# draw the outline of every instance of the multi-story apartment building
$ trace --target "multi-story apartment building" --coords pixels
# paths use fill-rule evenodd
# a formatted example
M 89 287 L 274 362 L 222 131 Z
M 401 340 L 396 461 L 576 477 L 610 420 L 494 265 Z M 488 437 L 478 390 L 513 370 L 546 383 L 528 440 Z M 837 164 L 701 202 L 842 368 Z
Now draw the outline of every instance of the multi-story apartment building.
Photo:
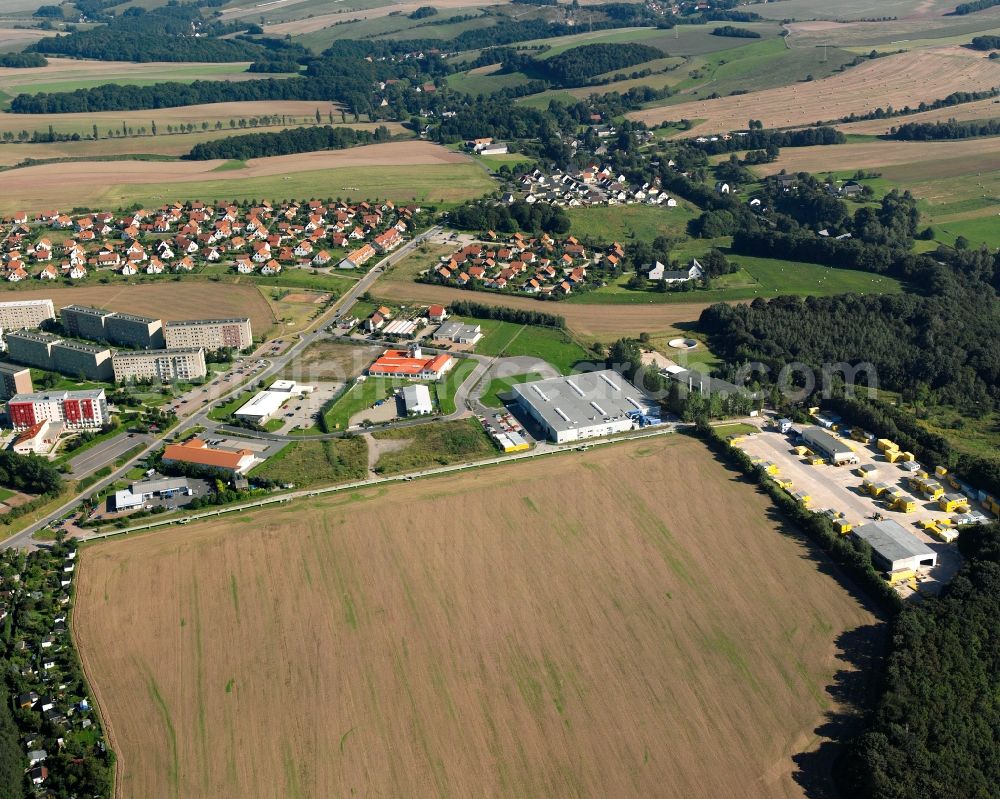
M 165 381 L 179 380 L 187 381 L 205 378 L 207 371 L 204 350 L 200 348 L 178 348 L 174 349 L 144 350 L 119 350 L 111 357 L 115 382 L 122 382 L 145 379 Z
M 61 341 L 59 337 L 51 334 L 24 330 L 8 333 L 5 337 L 8 357 L 14 362 L 44 369 L 50 369 L 52 360 L 51 348 L 53 344 Z
M 106 320 L 113 312 L 102 309 L 87 306 L 71 305 L 60 309 L 60 319 L 64 330 L 70 335 L 95 340 L 106 340 Z
M 113 312 L 94 307 L 71 305 L 60 309 L 60 317 L 64 328 L 69 335 L 125 346 L 146 349 L 162 348 L 164 344 L 162 325 L 163 320 L 125 313 Z
M 0 302 L 0 328 L 4 331 L 11 331 L 26 328 L 36 328 L 45 321 L 55 319 L 54 307 L 51 299 L 36 299 L 5 302 Z
M 111 350 L 105 346 L 65 340 L 52 343 L 51 349 L 52 359 L 50 369 L 74 377 L 82 377 L 89 380 L 102 381 L 110 381 L 114 378 L 111 360 Z
M 17 394 L 33 393 L 33 384 L 29 368 L 5 362 L 0 362 L 0 399 L 7 399 Z
M 166 348 L 181 348 L 200 347 L 210 352 L 229 347 L 240 351 L 252 346 L 252 334 L 250 318 L 192 320 L 186 321 L 168 321 L 163 325 Z
M 102 427 L 109 419 L 107 400 L 103 390 L 89 390 L 18 394 L 11 398 L 7 403 L 8 417 L 15 430 L 24 430 L 44 421 L 63 423 L 67 429 L 93 429 Z

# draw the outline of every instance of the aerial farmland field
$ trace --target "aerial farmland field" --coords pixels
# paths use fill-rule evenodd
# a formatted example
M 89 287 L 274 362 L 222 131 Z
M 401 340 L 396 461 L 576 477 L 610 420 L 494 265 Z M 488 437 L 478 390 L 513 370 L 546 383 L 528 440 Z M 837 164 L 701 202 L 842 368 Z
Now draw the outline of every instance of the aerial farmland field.
M 825 739 L 815 731 L 838 706 L 828 687 L 853 671 L 836 640 L 850 630 L 865 638 L 874 619 L 794 537 L 770 520 L 767 499 L 728 473 L 694 440 L 673 436 L 468 473 L 463 477 L 421 481 L 99 544 L 83 551 L 73 632 L 118 757 L 118 795 L 132 798 L 397 796 L 802 797 L 810 774 L 800 774 L 793 757 L 816 750 Z

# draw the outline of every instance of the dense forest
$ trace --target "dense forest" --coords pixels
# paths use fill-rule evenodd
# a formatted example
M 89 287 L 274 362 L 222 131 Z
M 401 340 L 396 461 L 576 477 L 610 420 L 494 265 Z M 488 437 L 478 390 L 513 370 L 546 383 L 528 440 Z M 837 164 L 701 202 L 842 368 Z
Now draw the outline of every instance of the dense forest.
M 736 27 L 729 25 L 717 27 L 710 32 L 715 36 L 725 37 L 744 38 L 757 39 L 761 38 L 761 33 L 743 28 Z
M 565 328 L 565 320 L 562 316 L 538 311 L 520 309 L 494 305 L 486 305 L 466 300 L 458 300 L 450 303 L 449 308 L 454 315 L 483 319 L 498 320 L 510 322 L 517 324 L 561 328 Z
M 302 127 L 274 132 L 253 133 L 227 137 L 195 145 L 186 157 L 191 160 L 232 159 L 243 160 L 255 158 L 323 150 L 343 149 L 359 145 L 387 141 L 391 138 L 388 129 L 381 125 L 374 132 L 341 127 L 312 127 Z
M 28 764 L 21 746 L 17 728 L 11 710 L 12 701 L 5 686 L 0 685 L 0 799 L 18 799 L 23 796 L 24 772 Z
M 901 140 L 938 140 L 971 138 L 996 135 L 1000 134 L 1000 117 L 986 120 L 960 122 L 953 119 L 943 122 L 905 123 L 899 126 L 891 133 L 890 138 Z
M 656 48 L 640 44 L 605 44 L 599 43 L 575 47 L 546 59 L 534 58 L 512 50 L 506 51 L 502 69 L 506 72 L 524 72 L 533 78 L 544 80 L 554 85 L 564 87 L 586 86 L 590 80 L 599 75 L 663 57 L 664 53 Z
M 727 139 L 718 136 L 717 140 L 691 141 L 689 144 L 711 155 L 737 151 L 787 147 L 802 147 L 839 144 L 846 142 L 846 136 L 840 131 L 827 125 L 796 130 L 786 131 L 753 128 L 744 134 L 735 135 Z
M 891 623 L 891 647 L 886 668 L 884 691 L 869 730 L 857 739 L 838 771 L 842 795 L 866 799 L 926 799 L 930 797 L 961 797 L 989 799 L 997 796 L 1000 783 L 1000 760 L 997 756 L 997 732 L 1000 726 L 1000 580 L 1000 525 L 963 527 L 957 544 L 966 560 L 957 576 L 944 588 L 940 596 L 906 606 Z
M 11 451 L 0 451 L 0 485 L 19 491 L 34 494 L 55 493 L 62 488 L 62 479 L 58 471 L 48 460 L 32 456 L 19 455 Z
M 952 13 L 955 15 L 967 15 L 971 13 L 988 9 L 993 7 L 1000 6 L 1000 0 L 974 0 L 974 2 L 969 2 L 958 5 Z
M 528 204 L 522 200 L 518 200 L 508 206 L 482 202 L 467 204 L 459 207 L 450 212 L 448 218 L 449 224 L 458 229 L 482 232 L 490 230 L 503 233 L 512 233 L 520 230 L 558 234 L 569 232 L 571 223 L 563 208 L 545 203 Z
M 1000 36 L 994 35 L 985 35 L 974 37 L 971 41 L 970 46 L 974 49 L 984 51 L 1000 49 Z
M 11 68 L 30 68 L 43 67 L 48 64 L 48 60 L 38 53 L 2 53 L 0 56 L 0 67 Z

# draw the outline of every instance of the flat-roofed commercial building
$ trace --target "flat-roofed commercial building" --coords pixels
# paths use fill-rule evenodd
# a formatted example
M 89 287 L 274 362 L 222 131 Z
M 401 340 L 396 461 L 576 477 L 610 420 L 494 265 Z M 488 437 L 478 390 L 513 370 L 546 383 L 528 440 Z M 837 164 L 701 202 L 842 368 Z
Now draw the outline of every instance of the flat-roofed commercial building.
M 29 367 L 4 362 L 0 362 L 0 399 L 7 399 L 17 394 L 33 393 L 33 385 Z
M 210 447 L 202 440 L 195 438 L 181 444 L 168 444 L 165 448 L 162 459 L 164 463 L 183 463 L 222 473 L 235 474 L 244 474 L 258 461 L 251 449 L 226 450 Z
M 642 425 L 659 422 L 658 406 L 613 369 L 594 372 L 547 379 L 514 385 L 512 391 L 519 406 L 544 428 L 549 438 L 557 443 L 562 443 L 624 432 Z
M 252 332 L 250 318 L 190 320 L 186 321 L 169 321 L 164 323 L 163 330 L 166 348 L 200 347 L 210 352 L 226 348 L 244 350 L 252 346 Z
M 7 331 L 18 330 L 24 328 L 36 328 L 44 322 L 55 318 L 54 306 L 51 299 L 27 300 L 0 302 L 0 330 Z
M 889 573 L 904 570 L 915 570 L 922 567 L 935 567 L 937 556 L 935 552 L 894 520 L 882 520 L 868 523 L 855 528 L 853 534 L 870 545 L 876 565 Z
M 71 305 L 60 309 L 60 318 L 63 328 L 68 335 L 95 340 L 106 340 L 106 319 L 114 313 L 108 310 L 89 306 Z
M 180 348 L 174 349 L 140 350 L 119 350 L 112 355 L 112 364 L 115 382 L 123 382 L 147 379 L 165 381 L 179 380 L 186 381 L 201 379 L 207 375 L 207 371 L 204 350 L 200 348 Z
M 45 392 L 16 395 L 9 400 L 7 405 L 9 421 L 15 430 L 25 430 L 43 421 L 61 422 L 69 429 L 88 429 L 99 428 L 108 421 L 109 415 L 105 392 L 101 389 L 96 390 Z
M 806 444 L 828 458 L 833 465 L 852 464 L 857 464 L 859 460 L 856 454 L 847 443 L 838 439 L 820 427 L 811 426 L 803 428 L 801 435 Z

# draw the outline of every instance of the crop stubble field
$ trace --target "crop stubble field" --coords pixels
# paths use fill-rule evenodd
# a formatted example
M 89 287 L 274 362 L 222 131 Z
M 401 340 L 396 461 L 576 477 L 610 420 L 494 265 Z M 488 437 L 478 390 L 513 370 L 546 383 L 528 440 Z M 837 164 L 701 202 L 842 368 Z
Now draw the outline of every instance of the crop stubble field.
M 689 133 L 715 132 L 742 129 L 750 118 L 762 120 L 766 127 L 788 127 L 841 118 L 852 113 L 865 114 L 880 106 L 899 108 L 945 97 L 954 92 L 990 89 L 1000 81 L 1000 63 L 988 60 L 985 55 L 957 47 L 943 47 L 902 53 L 870 61 L 827 78 L 747 94 L 646 109 L 629 113 L 630 118 L 653 124 L 667 120 L 690 119 L 705 120 L 694 126 Z
M 393 142 L 347 149 L 251 159 L 243 169 L 216 171 L 223 161 L 119 162 L 84 161 L 38 165 L 3 173 L 5 192 L 0 201 L 0 212 L 58 207 L 88 206 L 99 208 L 115 208 L 135 202 L 152 205 L 184 199 L 301 199 L 315 196 L 372 198 L 389 197 L 398 200 L 458 200 L 478 196 L 494 186 L 488 175 L 467 156 L 427 142 Z
M 249 316 L 255 337 L 264 334 L 275 324 L 275 317 L 268 303 L 256 286 L 186 280 L 177 282 L 161 280 L 139 285 L 102 285 L 63 287 L 23 291 L 0 292 L 0 301 L 6 301 L 51 298 L 56 308 L 71 304 L 92 305 L 118 311 L 173 320 L 200 318 L 225 318 L 233 316 Z
M 120 797 L 530 796 L 800 797 L 791 757 L 820 743 L 813 731 L 834 704 L 824 689 L 844 664 L 833 641 L 841 632 L 872 623 L 870 614 L 767 518 L 767 499 L 726 471 L 694 440 L 670 437 L 490 469 L 478 491 L 452 478 L 420 482 L 98 544 L 82 553 L 73 626 L 84 665 L 120 759 Z M 576 501 L 565 504 L 565 486 L 572 484 Z M 615 524 L 593 524 L 613 511 Z

